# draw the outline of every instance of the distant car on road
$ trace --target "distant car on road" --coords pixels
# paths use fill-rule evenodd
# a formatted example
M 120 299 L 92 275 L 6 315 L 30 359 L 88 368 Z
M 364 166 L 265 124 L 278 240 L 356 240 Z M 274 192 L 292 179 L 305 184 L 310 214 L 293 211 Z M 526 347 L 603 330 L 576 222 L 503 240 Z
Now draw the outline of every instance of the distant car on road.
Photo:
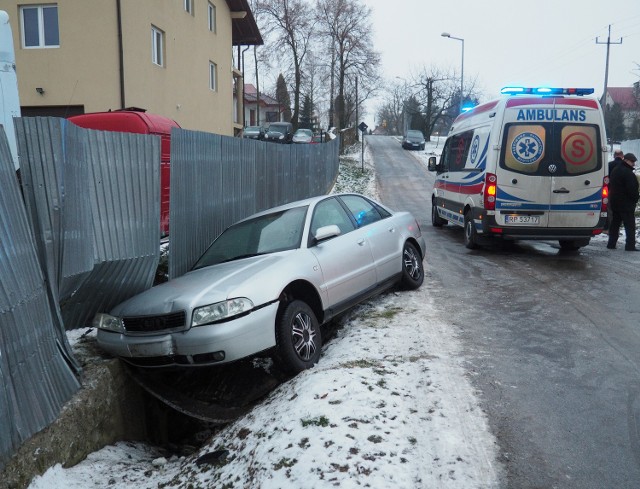
M 308 144 L 312 142 L 313 138 L 313 131 L 309 129 L 301 129 L 303 128 L 297 130 L 294 134 L 292 139 L 293 143 L 304 144 Z
M 261 126 L 246 126 L 243 131 L 243 138 L 253 139 L 260 140 L 264 139 L 265 133 L 265 129 Z
M 265 141 L 286 144 L 292 143 L 293 133 L 293 127 L 291 123 L 283 122 L 273 122 L 268 126 L 264 139 Z
M 425 150 L 425 139 L 421 131 L 417 130 L 408 130 L 404 137 L 402 141 L 402 147 L 405 149 L 416 149 Z
M 178 366 L 200 366 L 226 363 L 269 350 L 285 369 L 295 373 L 314 365 L 319 360 L 322 343 L 320 326 L 352 306 L 396 284 L 408 289 L 416 289 L 423 284 L 425 243 L 416 219 L 409 212 L 395 212 L 379 203 L 358 194 L 338 194 L 311 198 L 267 210 L 244 219 L 225 230 L 212 244 L 187 274 L 152 288 L 118 305 L 107 314 L 99 313 L 94 319 L 99 347 L 133 364 L 146 367 Z

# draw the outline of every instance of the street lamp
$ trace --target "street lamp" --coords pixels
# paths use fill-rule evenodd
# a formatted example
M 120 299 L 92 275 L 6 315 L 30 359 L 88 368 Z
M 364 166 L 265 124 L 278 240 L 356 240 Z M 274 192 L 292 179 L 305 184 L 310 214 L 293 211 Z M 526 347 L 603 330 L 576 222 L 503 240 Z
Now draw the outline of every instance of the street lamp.
M 464 76 L 464 39 L 452 36 L 450 33 L 444 32 L 440 36 L 445 37 L 452 39 L 461 41 L 462 45 L 462 53 L 461 72 L 460 105 L 460 113 L 462 113 L 463 107 L 463 98 Z

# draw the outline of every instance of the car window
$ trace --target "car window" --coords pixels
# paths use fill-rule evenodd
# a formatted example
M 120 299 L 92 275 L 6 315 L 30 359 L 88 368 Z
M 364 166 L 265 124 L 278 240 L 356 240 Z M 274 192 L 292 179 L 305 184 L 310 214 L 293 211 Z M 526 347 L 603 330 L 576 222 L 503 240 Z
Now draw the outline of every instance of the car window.
M 407 135 L 408 137 L 421 138 L 423 137 L 423 134 L 419 131 L 410 130 L 412 131 L 408 131 Z
M 193 268 L 200 268 L 245 257 L 271 253 L 293 249 L 300 247 L 306 214 L 309 207 L 303 206 L 260 216 L 234 225 L 223 232 L 210 246 Z
M 362 197 L 355 195 L 348 195 L 340 197 L 341 199 L 349 209 L 358 227 L 361 227 L 379 220 L 390 215 L 387 211 L 374 205 L 373 203 Z
M 566 176 L 584 174 L 598 170 L 603 165 L 599 129 L 597 125 L 557 122 L 542 122 L 538 124 L 509 123 L 505 127 L 500 163 L 501 167 L 505 168 L 511 171 L 550 178 L 554 176 Z M 554 165 L 554 172 L 549 171 L 550 165 Z
M 442 154 L 441 159 L 442 164 L 445 171 L 459 171 L 465 167 L 471 144 L 473 135 L 473 131 L 468 131 L 454 136 L 448 139 Z
M 311 235 L 314 237 L 318 229 L 324 226 L 335 224 L 339 227 L 341 234 L 345 234 L 355 229 L 353 223 L 340 203 L 334 198 L 330 198 L 323 201 L 315 207 L 314 214 L 311 223 Z

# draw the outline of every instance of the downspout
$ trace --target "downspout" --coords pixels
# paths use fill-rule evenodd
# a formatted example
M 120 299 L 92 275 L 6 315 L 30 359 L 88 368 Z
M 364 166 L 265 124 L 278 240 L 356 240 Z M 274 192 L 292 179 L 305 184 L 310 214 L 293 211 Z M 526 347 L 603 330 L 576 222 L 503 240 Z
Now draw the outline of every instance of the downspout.
M 243 128 L 246 127 L 246 112 L 244 102 L 244 84 L 245 70 L 244 72 L 245 66 L 245 52 L 249 49 L 250 45 L 247 45 L 242 51 L 242 68 L 241 72 L 242 76 L 242 85 L 241 89 L 242 97 L 242 124 Z
M 125 91 L 124 68 L 124 52 L 123 47 L 122 24 L 121 0 L 116 0 L 117 10 L 117 20 L 118 42 L 119 64 L 119 74 L 120 96 L 120 108 L 123 109 L 125 108 Z

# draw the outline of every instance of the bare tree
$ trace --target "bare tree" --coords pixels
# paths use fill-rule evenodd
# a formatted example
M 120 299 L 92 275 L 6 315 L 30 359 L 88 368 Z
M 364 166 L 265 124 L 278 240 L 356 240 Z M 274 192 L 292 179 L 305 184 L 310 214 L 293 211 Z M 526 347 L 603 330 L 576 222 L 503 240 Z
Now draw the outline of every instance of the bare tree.
M 287 58 L 291 64 L 291 70 L 293 99 L 293 110 L 291 121 L 296 129 L 297 127 L 300 108 L 301 90 L 303 76 L 302 69 L 305 58 L 310 49 L 312 39 L 314 35 L 315 22 L 311 7 L 308 2 L 301 0 L 259 0 L 256 4 L 256 9 L 259 14 L 263 14 L 265 34 L 273 37 L 274 41 L 272 48 Z
M 393 82 L 387 84 L 382 106 L 378 107 L 377 112 L 377 119 L 389 134 L 402 134 L 405 129 L 405 116 L 408 115 L 406 110 L 407 100 L 412 96 L 406 83 L 401 84 Z
M 428 141 L 436 128 L 447 130 L 459 112 L 460 103 L 459 78 L 455 71 L 444 70 L 435 66 L 425 67 L 409 82 L 404 84 L 402 88 L 397 85 L 387 93 L 386 101 L 384 107 L 391 108 L 397 112 L 399 103 L 398 97 L 402 97 L 402 131 L 409 129 L 421 130 Z M 478 102 L 475 90 L 476 83 L 474 79 L 465 91 L 464 101 Z
M 357 104 L 361 103 L 375 92 L 377 85 L 380 57 L 378 53 L 372 49 L 373 43 L 371 37 L 372 30 L 370 21 L 371 9 L 356 0 L 318 0 L 316 5 L 317 17 L 320 23 L 320 30 L 331 43 L 327 47 L 330 54 L 335 56 L 335 60 L 332 64 L 332 80 L 335 80 L 337 93 L 334 98 L 332 90 L 332 101 L 336 125 L 339 129 L 346 127 L 353 116 Z M 359 100 L 355 100 L 348 88 L 354 85 L 356 76 L 359 80 Z

